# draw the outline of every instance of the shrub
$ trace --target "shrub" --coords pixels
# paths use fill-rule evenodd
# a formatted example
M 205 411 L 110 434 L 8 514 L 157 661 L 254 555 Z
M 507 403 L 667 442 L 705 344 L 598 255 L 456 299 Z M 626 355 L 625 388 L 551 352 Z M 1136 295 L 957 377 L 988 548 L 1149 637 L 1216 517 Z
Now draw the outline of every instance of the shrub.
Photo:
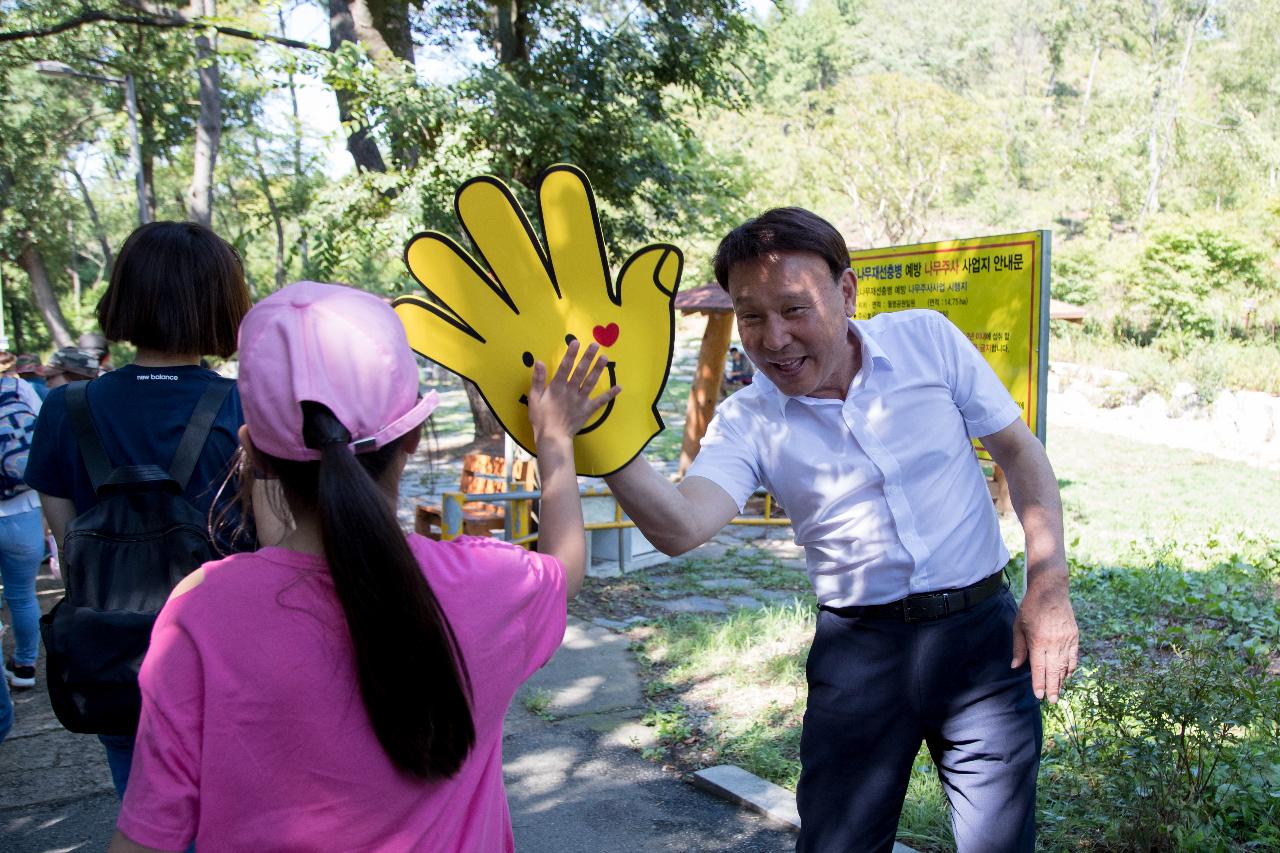
M 1166 232 L 1153 237 L 1129 279 L 1128 302 L 1141 316 L 1120 321 L 1129 328 L 1117 328 L 1118 333 L 1140 343 L 1167 335 L 1188 335 L 1201 339 L 1214 339 L 1229 329 L 1229 314 L 1245 296 L 1259 294 L 1275 286 L 1264 273 L 1264 254 L 1228 234 L 1212 229 L 1196 229 L 1185 232 Z
M 1280 703 L 1276 682 L 1250 668 L 1239 654 L 1208 638 L 1195 638 L 1183 647 L 1124 649 L 1117 660 L 1101 663 L 1072 693 L 1069 700 L 1050 710 L 1050 726 L 1057 729 L 1056 748 L 1046 760 L 1050 774 L 1072 776 L 1081 810 L 1070 817 L 1094 843 L 1111 850 L 1144 851 L 1223 849 L 1245 841 L 1266 847 L 1280 842 L 1280 801 L 1274 794 L 1280 784 L 1280 750 L 1275 739 Z
M 1046 850 L 1176 851 L 1278 849 L 1280 832 L 1280 682 L 1267 673 L 1280 648 L 1280 608 L 1274 596 L 1280 553 L 1276 541 L 1222 530 L 1186 544 L 1169 541 L 1136 543 L 1125 567 L 1073 565 L 1073 595 L 1081 601 L 1082 671 L 1060 704 L 1046 707 L 1046 746 L 1041 770 L 1040 813 Z
M 1051 289 L 1051 294 L 1054 298 L 1080 305 L 1087 305 L 1095 301 L 1099 293 L 1098 285 L 1100 270 L 1095 254 L 1089 246 L 1089 250 L 1069 253 L 1065 250 L 1060 254 L 1055 254 L 1052 260 L 1053 271 Z

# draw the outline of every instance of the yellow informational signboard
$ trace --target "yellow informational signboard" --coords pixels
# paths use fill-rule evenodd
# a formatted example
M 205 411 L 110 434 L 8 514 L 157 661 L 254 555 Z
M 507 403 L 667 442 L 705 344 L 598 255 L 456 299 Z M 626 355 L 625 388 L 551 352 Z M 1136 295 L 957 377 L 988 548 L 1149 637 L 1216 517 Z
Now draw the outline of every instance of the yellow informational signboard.
M 855 316 L 861 320 L 885 312 L 924 307 L 942 313 L 963 331 L 996 372 L 1022 410 L 1024 420 L 1041 441 L 1045 441 L 1045 401 L 1048 354 L 1050 231 L 1039 231 L 865 250 L 850 253 L 851 266 L 858 280 Z

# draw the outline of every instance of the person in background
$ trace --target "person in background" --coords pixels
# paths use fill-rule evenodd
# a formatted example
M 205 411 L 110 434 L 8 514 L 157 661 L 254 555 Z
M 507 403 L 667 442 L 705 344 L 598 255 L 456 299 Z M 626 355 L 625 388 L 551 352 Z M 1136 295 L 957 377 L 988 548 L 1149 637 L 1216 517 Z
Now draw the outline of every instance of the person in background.
M 9 607 L 15 642 L 15 651 L 4 663 L 4 679 L 15 689 L 31 689 L 36 683 L 35 667 L 39 645 L 39 619 L 41 612 L 36 593 L 35 580 L 45 552 L 44 527 L 38 494 L 23 482 L 35 423 L 43 402 L 34 387 L 16 375 L 16 357 L 10 353 L 0 353 L 0 579 L 3 583 L 5 604 Z
M 729 352 L 728 373 L 730 380 L 742 384 L 749 384 L 754 371 L 750 361 L 736 346 L 731 346 Z
M 128 237 L 117 256 L 110 283 L 97 307 L 97 322 L 111 340 L 126 341 L 137 347 L 135 361 L 92 380 L 87 387 L 87 404 L 106 453 L 112 466 L 154 464 L 168 467 L 198 400 L 212 382 L 221 381 L 217 374 L 198 366 L 203 352 L 228 357 L 236 350 L 236 332 L 251 303 L 238 253 L 211 230 L 195 223 L 163 221 L 141 226 Z M 38 492 L 57 547 L 61 551 L 67 523 L 99 503 L 69 419 L 65 384 L 56 388 L 51 377 L 51 391 L 40 414 L 25 479 Z M 183 497 L 209 517 L 215 498 L 238 447 L 238 430 L 243 421 L 239 395 L 233 388 L 223 401 Z M 133 735 L 100 735 L 117 793 L 124 796 L 133 752 Z M 49 365 L 78 378 L 92 378 L 99 371 L 96 357 L 75 347 L 57 351 Z
M 17 356 L 15 370 L 18 376 L 28 382 L 34 389 L 43 401 L 49 391 L 45 377 L 45 369 L 38 356 L 30 353 L 25 353 Z
M 723 384 L 724 385 L 722 397 L 751 384 L 754 372 L 754 368 L 749 359 L 735 346 L 730 346 Z
M 76 347 L 65 347 L 53 352 L 45 368 L 45 376 L 49 391 L 65 385 L 71 382 L 90 380 L 96 378 L 100 373 L 100 365 L 96 356 Z
M 104 373 L 112 369 L 110 364 L 111 358 L 107 337 L 98 333 L 86 333 L 79 336 L 77 343 L 78 348 L 91 355 L 98 360 L 100 373 Z
M 141 677 L 143 704 L 135 767 L 110 850 L 238 850 L 429 850 L 474 853 L 515 850 L 502 773 L 503 718 L 518 687 L 553 656 L 566 629 L 567 600 L 577 593 L 585 572 L 586 540 L 571 440 L 592 414 L 616 396 L 618 387 L 590 398 L 607 361 L 592 342 L 579 362 L 579 342 L 571 342 L 553 378 L 541 362 L 534 363 L 528 405 L 542 481 L 539 551 L 478 537 L 439 542 L 401 531 L 395 512 L 400 478 L 439 395 L 420 396 L 415 359 L 396 313 L 379 297 L 343 286 L 301 281 L 258 302 L 241 325 L 239 379 L 247 423 L 240 431 L 250 482 L 269 478 L 275 500 L 253 503 L 262 549 L 206 564 L 179 584 L 158 619 Z

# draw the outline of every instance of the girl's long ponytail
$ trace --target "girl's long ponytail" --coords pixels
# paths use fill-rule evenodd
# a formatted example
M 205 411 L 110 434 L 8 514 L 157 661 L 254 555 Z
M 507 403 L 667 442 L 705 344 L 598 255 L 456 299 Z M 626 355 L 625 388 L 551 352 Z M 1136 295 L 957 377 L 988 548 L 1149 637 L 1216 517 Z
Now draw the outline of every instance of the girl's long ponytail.
M 474 744 L 475 732 L 470 703 L 470 681 L 449 622 L 422 573 L 378 481 L 397 453 L 398 441 L 372 452 L 355 455 L 349 450 L 350 434 L 326 407 L 304 401 L 304 442 L 323 453 L 318 463 L 270 459 L 291 505 L 315 511 L 322 534 L 323 549 L 352 638 L 361 695 L 376 735 L 390 758 L 400 769 L 423 779 L 447 778 L 457 773 Z

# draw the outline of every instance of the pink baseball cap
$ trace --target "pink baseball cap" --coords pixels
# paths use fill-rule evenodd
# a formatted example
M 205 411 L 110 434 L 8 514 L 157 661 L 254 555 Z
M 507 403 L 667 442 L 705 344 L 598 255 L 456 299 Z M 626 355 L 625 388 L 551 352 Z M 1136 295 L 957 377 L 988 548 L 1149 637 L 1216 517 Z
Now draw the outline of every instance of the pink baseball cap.
M 255 446 L 269 455 L 290 460 L 319 460 L 321 451 L 304 446 L 301 402 L 309 401 L 325 405 L 353 436 L 349 448 L 355 453 L 376 450 L 423 423 L 439 402 L 434 390 L 419 399 L 417 365 L 402 325 L 392 308 L 376 296 L 350 287 L 305 281 L 290 285 L 260 301 L 246 315 L 239 329 L 239 389 L 247 426 Z

